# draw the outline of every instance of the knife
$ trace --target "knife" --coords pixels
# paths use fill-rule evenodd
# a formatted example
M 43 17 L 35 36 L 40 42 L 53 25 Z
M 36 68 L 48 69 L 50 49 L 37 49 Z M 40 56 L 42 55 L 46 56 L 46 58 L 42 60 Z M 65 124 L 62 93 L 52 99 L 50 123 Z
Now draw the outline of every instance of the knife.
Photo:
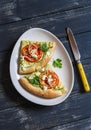
M 77 63 L 77 65 L 81 79 L 83 86 L 85 91 L 88 92 L 90 91 L 90 86 L 89 86 L 87 78 L 82 64 L 80 60 L 81 56 L 79 50 L 77 46 L 77 44 L 71 29 L 68 27 L 67 29 L 67 33 L 70 44 L 74 57 Z

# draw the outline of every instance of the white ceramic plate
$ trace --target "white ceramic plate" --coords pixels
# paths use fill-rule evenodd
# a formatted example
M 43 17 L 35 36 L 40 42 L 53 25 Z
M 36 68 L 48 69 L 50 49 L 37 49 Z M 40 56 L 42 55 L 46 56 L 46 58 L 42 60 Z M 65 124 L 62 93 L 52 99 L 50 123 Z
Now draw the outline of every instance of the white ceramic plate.
M 69 56 L 65 48 L 60 40 L 54 35 L 48 31 L 40 28 L 33 28 L 28 30 L 24 33 L 23 33 L 16 43 L 13 50 L 10 61 L 10 74 L 12 82 L 17 91 L 24 97 L 30 101 L 35 103 L 38 104 L 42 105 L 49 106 L 55 105 L 61 103 L 68 97 L 72 90 L 74 82 L 74 73 L 73 68 L 70 57 Z M 55 70 L 57 74 L 58 74 L 60 79 L 63 83 L 67 89 L 69 91 L 66 94 L 57 98 L 51 99 L 46 99 L 38 97 L 32 94 L 27 91 L 19 84 L 18 79 L 22 76 L 18 74 L 17 71 L 18 66 L 17 62 L 18 58 L 19 50 L 21 40 L 26 40 L 41 41 L 45 41 L 56 42 L 57 44 L 55 52 L 52 59 L 51 58 L 50 64 L 53 60 L 54 59 L 58 58 L 62 59 L 62 63 L 63 67 L 60 69 L 56 68 Z

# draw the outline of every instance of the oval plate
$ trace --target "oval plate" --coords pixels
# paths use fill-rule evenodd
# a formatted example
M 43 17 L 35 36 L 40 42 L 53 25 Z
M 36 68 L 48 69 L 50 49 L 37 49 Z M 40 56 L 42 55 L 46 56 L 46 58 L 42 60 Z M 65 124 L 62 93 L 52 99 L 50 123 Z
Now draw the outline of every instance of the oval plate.
M 74 82 L 74 73 L 73 68 L 70 57 L 69 56 L 67 51 L 60 40 L 54 35 L 48 31 L 40 28 L 33 28 L 28 30 L 24 33 L 23 33 L 16 43 L 13 50 L 10 61 L 10 76 L 13 84 L 17 91 L 24 97 L 28 100 L 37 104 L 48 106 L 56 105 L 63 102 L 68 97 L 72 90 Z M 62 65 L 63 67 L 61 69 L 55 68 L 54 69 L 58 75 L 60 79 L 63 83 L 64 85 L 67 89 L 68 90 L 66 94 L 57 98 L 50 99 L 46 99 L 44 98 L 38 97 L 30 93 L 23 88 L 18 81 L 18 79 L 22 76 L 17 73 L 18 63 L 17 65 L 19 50 L 21 40 L 25 40 L 38 41 L 46 41 L 55 42 L 57 43 L 55 52 L 53 56 L 53 57 L 50 62 L 54 61 L 52 60 L 58 58 L 62 59 Z

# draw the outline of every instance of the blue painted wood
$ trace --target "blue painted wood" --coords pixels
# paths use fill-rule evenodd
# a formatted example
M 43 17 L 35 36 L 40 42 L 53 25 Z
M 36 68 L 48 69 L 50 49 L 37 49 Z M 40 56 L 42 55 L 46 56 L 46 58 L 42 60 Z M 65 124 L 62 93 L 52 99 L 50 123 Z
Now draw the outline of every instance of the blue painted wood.
M 6 129 L 8 125 L 8 129 L 11 129 L 16 126 L 17 129 L 22 129 L 23 126 L 25 128 L 28 124 L 28 128 L 29 126 L 30 130 L 35 129 L 35 130 L 40 129 L 40 130 L 46 128 L 53 127 L 58 125 L 59 126 L 64 124 L 70 121 L 71 122 L 81 120 L 85 118 L 90 117 L 91 113 L 90 108 L 91 110 L 91 101 L 89 100 L 87 100 L 91 98 L 91 93 L 84 93 L 83 90 L 81 82 L 78 75 L 79 75 L 77 71 L 76 65 L 74 63 L 75 73 L 75 82 L 73 90 L 71 94 L 67 100 L 61 104 L 51 107 L 45 107 L 34 104 L 28 101 L 19 95 L 17 91 L 14 88 L 11 82 L 9 75 L 9 60 L 10 54 L 6 53 L 6 56 L 5 53 L 1 55 L 3 62 L 1 60 L 0 67 L 2 71 L 0 71 L 0 112 L 0 117 L 1 121 L 0 125 L 2 129 Z M 90 81 L 91 73 L 91 60 L 89 59 L 87 60 L 83 60 L 83 65 L 87 74 L 90 85 L 91 83 L 91 79 Z M 1 73 L 2 74 L 4 75 L 1 76 Z M 8 122 L 7 120 L 8 118 Z
M 17 21 L 21 21 L 21 20 L 41 16 L 51 14 L 49 13 L 61 12 L 75 8 L 79 8 L 91 5 L 91 1 L 89 0 L 84 1 L 86 0 L 84 0 L 78 1 L 80 0 L 69 0 L 71 1 L 66 0 L 62 1 L 64 0 L 57 0 L 59 1 L 52 0 L 50 3 L 49 0 L 44 0 L 46 1 L 40 0 L 26 0 L 28 1 L 22 0 L 3 0 L 1 1 L 0 2 L 0 24 L 3 24 Z
M 0 111 L 0 117 L 1 121 L 0 125 L 2 129 L 10 129 L 15 126 L 19 128 L 17 129 L 22 129 L 22 127 L 26 127 L 27 124 L 30 129 L 31 130 L 38 129 L 42 130 L 41 129 L 52 127 L 59 125 L 62 126 L 60 125 L 66 124 L 70 122 L 75 122 L 82 119 L 86 118 L 90 118 L 91 112 L 91 111 L 88 111 L 91 109 L 90 100 L 88 100 L 88 98 L 90 99 L 91 98 L 91 94 L 90 93 L 82 95 L 75 93 L 77 94 L 72 95 L 63 103 L 59 105 L 52 107 L 44 107 L 35 105 L 30 103 L 31 104 L 27 104 L 27 101 L 25 105 L 21 105 L 16 107 L 13 107 Z M 85 105 L 84 103 L 85 101 Z M 8 122 L 7 120 L 8 118 Z M 7 125 L 4 125 L 5 124 Z
M 70 122 L 70 123 L 58 126 L 46 129 L 43 130 L 74 130 L 72 129 L 77 130 L 91 130 L 91 118 L 85 118 L 85 119 L 74 122 Z
M 18 22 L 10 24 L 8 24 L 0 26 L 0 41 L 4 43 L 2 44 L 1 42 L 0 47 L 0 51 L 2 51 L 7 50 L 12 48 L 19 37 L 23 32 L 32 27 L 40 27 L 46 29 L 50 31 L 60 38 L 63 37 L 67 36 L 66 31 L 66 27 L 69 26 L 71 27 L 75 35 L 76 34 L 77 34 L 89 31 L 89 34 L 91 30 L 91 8 L 89 7 L 87 8 L 76 9 L 66 12 L 64 12 L 47 16 L 44 16 L 30 20 L 30 19 L 22 21 L 23 22 Z M 90 41 L 90 34 L 88 36 Z M 86 37 L 85 38 L 86 40 Z
M 48 128 L 56 126 L 60 126 L 64 124 L 66 124 L 70 122 L 75 122 L 82 119 L 86 118 L 90 118 L 91 114 L 90 108 L 91 110 L 90 100 L 88 100 L 88 98 L 90 99 L 91 97 L 91 93 L 85 94 L 75 93 L 75 94 L 70 96 L 65 102 L 56 106 L 50 107 L 48 107 L 38 106 L 31 103 L 29 104 L 26 100 L 26 104 L 15 107 L 11 107 L 7 109 L 0 111 L 0 117 L 1 121 L 0 125 L 2 129 L 10 129 L 15 126 L 19 128 L 17 129 L 22 129 L 23 126 L 25 128 L 28 124 L 28 128 L 29 126 L 30 130 L 34 130 Z M 8 118 L 8 122 L 7 120 Z
M 66 30 L 65 30 L 67 26 L 70 26 L 72 29 L 76 39 L 81 55 L 81 60 L 83 64 L 90 86 L 91 86 L 91 6 L 91 1 L 87 0 L 69 0 L 71 1 L 66 0 L 62 1 L 63 0 L 58 0 L 58 2 L 54 0 L 52 2 L 39 0 L 30 0 L 32 1 L 27 0 L 27 2 L 23 0 L 2 0 L 0 3 L 0 130 L 13 130 L 11 129 L 18 130 L 65 130 L 63 129 L 71 130 L 91 130 L 91 93 L 84 93 L 82 85 L 73 55 L 67 37 Z M 15 89 L 10 79 L 9 70 L 9 64 L 11 53 L 16 41 L 22 33 L 32 27 L 39 27 L 47 29 L 56 35 L 62 42 L 71 57 L 74 69 L 75 75 L 75 80 L 74 87 L 70 96 L 61 104 L 54 106 L 50 107 L 46 107 L 34 104 L 28 101 L 21 96 Z

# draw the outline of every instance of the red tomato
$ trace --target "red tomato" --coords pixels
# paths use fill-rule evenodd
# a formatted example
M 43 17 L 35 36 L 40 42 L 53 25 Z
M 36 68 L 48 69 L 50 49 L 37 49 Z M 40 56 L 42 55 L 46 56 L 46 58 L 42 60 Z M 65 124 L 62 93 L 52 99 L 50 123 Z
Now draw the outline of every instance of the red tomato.
M 35 43 L 27 45 L 22 48 L 22 55 L 23 55 L 25 60 L 29 62 L 36 62 L 40 60 L 42 58 L 43 54 L 42 50 L 40 49 L 38 44 Z M 33 57 L 33 55 L 34 55 L 34 56 Z M 37 57 L 34 57 L 35 56 Z
M 50 89 L 51 88 L 56 88 L 54 87 L 58 86 L 59 82 L 59 79 L 57 74 L 53 71 L 48 70 L 43 72 L 42 73 L 40 76 L 40 83 L 42 86 L 46 86 Z

